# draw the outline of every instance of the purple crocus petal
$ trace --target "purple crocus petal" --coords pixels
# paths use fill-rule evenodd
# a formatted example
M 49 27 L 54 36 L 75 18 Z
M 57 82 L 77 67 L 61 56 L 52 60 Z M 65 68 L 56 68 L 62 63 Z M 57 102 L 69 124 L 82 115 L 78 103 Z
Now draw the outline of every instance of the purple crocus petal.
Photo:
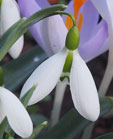
M 41 33 L 43 37 L 44 41 L 45 44 L 48 49 L 52 51 L 51 52 L 49 55 L 50 56 L 56 53 L 62 49 L 65 45 L 65 41 L 67 33 L 67 29 L 64 23 L 62 18 L 60 17 L 62 16 L 57 15 L 55 16 L 49 17 L 43 20 L 42 21 L 40 25 Z
M 46 0 L 35 0 L 40 7 L 42 8 L 46 8 L 50 6 L 49 2 Z
M 65 11 L 73 15 L 74 17 L 74 10 L 73 5 L 73 1 L 71 1 L 68 6 L 68 9 L 67 7 Z M 66 15 L 62 15 L 62 17 L 65 23 L 66 19 Z
M 113 1 L 111 0 L 91 0 L 94 5 L 101 15 L 106 21 L 108 23 L 110 23 L 113 18 L 110 17 L 113 17 L 113 13 L 112 15 L 113 11 Z
M 100 50 L 102 50 L 103 45 L 105 40 L 107 39 L 108 35 L 108 28 L 106 23 L 103 19 L 99 24 L 95 30 L 96 30 L 91 39 L 85 43 L 80 45 L 79 48 L 80 55 L 82 56 L 85 61 L 89 61 L 87 60 L 91 59 L 91 57 L 95 57 Z
M 18 0 L 18 3 L 21 11 L 21 15 L 24 17 L 29 17 L 41 9 L 39 5 L 37 4 L 36 0 Z
M 81 28 L 80 35 L 81 39 L 80 37 L 81 42 L 79 43 L 83 43 L 87 41 L 92 37 L 94 29 L 98 22 L 99 16 L 98 12 L 97 11 L 93 5 L 90 1 L 86 1 L 88 2 L 84 2 L 83 6 L 81 7 L 79 13 L 78 17 L 79 19 L 79 15 L 82 14 L 83 16 L 83 23 Z
M 36 0 L 18 0 L 18 2 L 22 16 L 25 17 L 29 17 L 38 11 L 41 10 L 41 9 L 37 3 Z M 30 28 L 31 33 L 36 41 L 42 48 L 46 53 L 46 50 L 48 54 L 48 51 L 46 47 L 45 47 L 43 43 L 43 39 L 40 32 L 40 24 L 42 22 L 40 22 L 38 23 L 37 23 L 31 27 Z
M 104 42 L 104 43 L 98 52 L 94 55 L 91 56 L 93 57 L 89 57 L 91 58 L 85 61 L 87 62 L 97 57 L 105 52 L 109 49 L 110 45 L 109 40 L 109 36 Z

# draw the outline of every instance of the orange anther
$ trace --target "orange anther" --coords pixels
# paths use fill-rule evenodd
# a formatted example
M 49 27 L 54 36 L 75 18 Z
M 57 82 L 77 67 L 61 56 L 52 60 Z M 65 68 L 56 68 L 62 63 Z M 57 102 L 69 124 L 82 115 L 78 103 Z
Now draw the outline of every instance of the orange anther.
M 79 11 L 84 2 L 88 0 L 73 0 L 73 2 L 74 14 L 75 20 L 77 20 L 78 14 Z M 72 26 L 72 22 L 71 18 L 67 17 L 66 16 L 66 20 L 65 24 L 68 29 L 70 29 Z M 80 14 L 79 20 L 77 25 L 80 32 L 82 26 L 83 20 L 83 14 Z
M 77 19 L 78 13 L 81 7 L 85 1 L 88 1 L 86 0 L 73 0 L 74 6 L 74 16 L 77 21 Z
M 83 20 L 83 14 L 80 14 L 77 26 L 79 31 L 80 31 L 82 26 Z
M 67 15 L 65 24 L 68 30 L 71 28 L 73 24 L 72 19 L 68 16 Z

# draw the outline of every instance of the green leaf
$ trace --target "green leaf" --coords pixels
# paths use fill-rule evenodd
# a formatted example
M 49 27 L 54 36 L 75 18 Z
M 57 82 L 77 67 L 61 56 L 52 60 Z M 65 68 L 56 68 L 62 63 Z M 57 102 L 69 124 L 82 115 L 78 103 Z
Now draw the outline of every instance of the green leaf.
M 3 69 L 4 68 L 0 67 L 0 86 L 3 86 L 4 84 L 4 78 Z
M 0 127 L 0 139 L 3 139 L 4 132 L 8 124 L 7 118 L 3 118 L 5 119 L 1 122 Z
M 11 135 L 9 131 L 5 131 L 3 138 L 4 139 L 14 139 Z
M 68 4 L 69 2 L 69 0 L 59 0 L 59 3 L 64 4 Z
M 41 49 L 42 48 L 36 47 L 35 47 L 31 49 L 26 52 L 21 56 L 18 59 L 14 60 L 11 61 L 3 66 L 4 77 L 4 81 L 5 87 L 12 91 L 15 91 L 18 87 L 22 85 L 23 83 L 36 68 L 37 67 L 47 58 L 44 53 Z
M 77 138 L 77 137 L 91 122 L 85 119 L 81 116 L 78 113 L 75 109 L 73 109 L 65 115 L 59 122 L 58 124 L 51 129 L 42 137 L 39 138 L 42 139 L 60 139 L 58 138 L 63 139 L 73 139 Z M 105 98 L 101 98 L 101 112 L 100 116 L 102 116 L 110 111 L 113 107 L 113 98 L 109 97 L 103 97 Z
M 48 8 L 41 10 L 33 15 L 34 16 L 29 17 L 28 19 L 24 18 L 23 18 L 20 20 L 10 28 L 9 27 L 8 31 L 3 34 L 0 39 L 0 60 L 4 59 L 3 58 L 11 47 L 21 35 L 23 35 L 29 28 L 31 26 L 41 20 L 52 15 L 55 15 L 55 12 L 60 10 L 64 10 L 67 6 L 63 5 L 64 4 L 60 4 L 58 5 L 52 6 Z
M 46 121 L 42 123 L 35 128 L 32 135 L 30 135 L 32 136 L 26 139 L 36 139 L 36 138 L 45 126 L 47 126 L 47 121 Z
M 105 134 L 94 139 L 113 139 L 113 132 L 107 134 Z
M 38 85 L 35 85 L 30 89 L 29 90 L 22 98 L 21 101 L 26 108 L 27 106 L 29 101 L 33 93 L 37 86 Z
M 31 114 L 30 116 L 32 120 L 34 125 L 38 125 L 42 123 L 43 122 L 48 120 L 44 115 L 38 114 Z

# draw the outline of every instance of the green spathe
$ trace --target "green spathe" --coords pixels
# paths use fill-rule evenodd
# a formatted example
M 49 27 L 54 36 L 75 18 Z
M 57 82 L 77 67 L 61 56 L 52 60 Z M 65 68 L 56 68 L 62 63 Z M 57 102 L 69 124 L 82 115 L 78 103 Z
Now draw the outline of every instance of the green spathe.
M 74 50 L 78 48 L 80 37 L 79 31 L 78 30 L 76 26 L 73 26 L 69 31 L 66 38 L 66 48 L 70 50 Z

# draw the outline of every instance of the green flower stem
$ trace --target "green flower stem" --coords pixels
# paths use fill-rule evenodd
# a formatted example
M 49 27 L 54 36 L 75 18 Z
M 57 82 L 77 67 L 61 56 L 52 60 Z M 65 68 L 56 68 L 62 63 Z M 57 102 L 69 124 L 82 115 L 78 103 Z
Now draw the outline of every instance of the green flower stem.
M 73 26 L 76 26 L 76 22 L 74 17 L 69 13 L 64 11 L 57 11 L 54 13 L 54 15 L 57 14 L 63 15 L 62 14 L 69 16 L 72 20 L 73 24 Z
M 99 96 L 101 96 L 101 97 L 105 96 L 109 86 L 112 80 L 113 76 L 113 69 L 112 65 L 108 63 L 104 76 L 101 84 L 99 90 Z
M 51 116 L 51 121 L 50 126 L 53 127 L 58 121 L 60 116 L 60 112 L 61 108 L 64 95 L 66 88 L 67 84 L 66 86 L 66 83 L 60 82 L 59 81 L 56 87 L 55 97 L 52 111 Z
M 92 131 L 93 131 L 95 123 L 91 123 L 88 127 L 87 126 L 83 133 L 82 139 L 90 139 Z

